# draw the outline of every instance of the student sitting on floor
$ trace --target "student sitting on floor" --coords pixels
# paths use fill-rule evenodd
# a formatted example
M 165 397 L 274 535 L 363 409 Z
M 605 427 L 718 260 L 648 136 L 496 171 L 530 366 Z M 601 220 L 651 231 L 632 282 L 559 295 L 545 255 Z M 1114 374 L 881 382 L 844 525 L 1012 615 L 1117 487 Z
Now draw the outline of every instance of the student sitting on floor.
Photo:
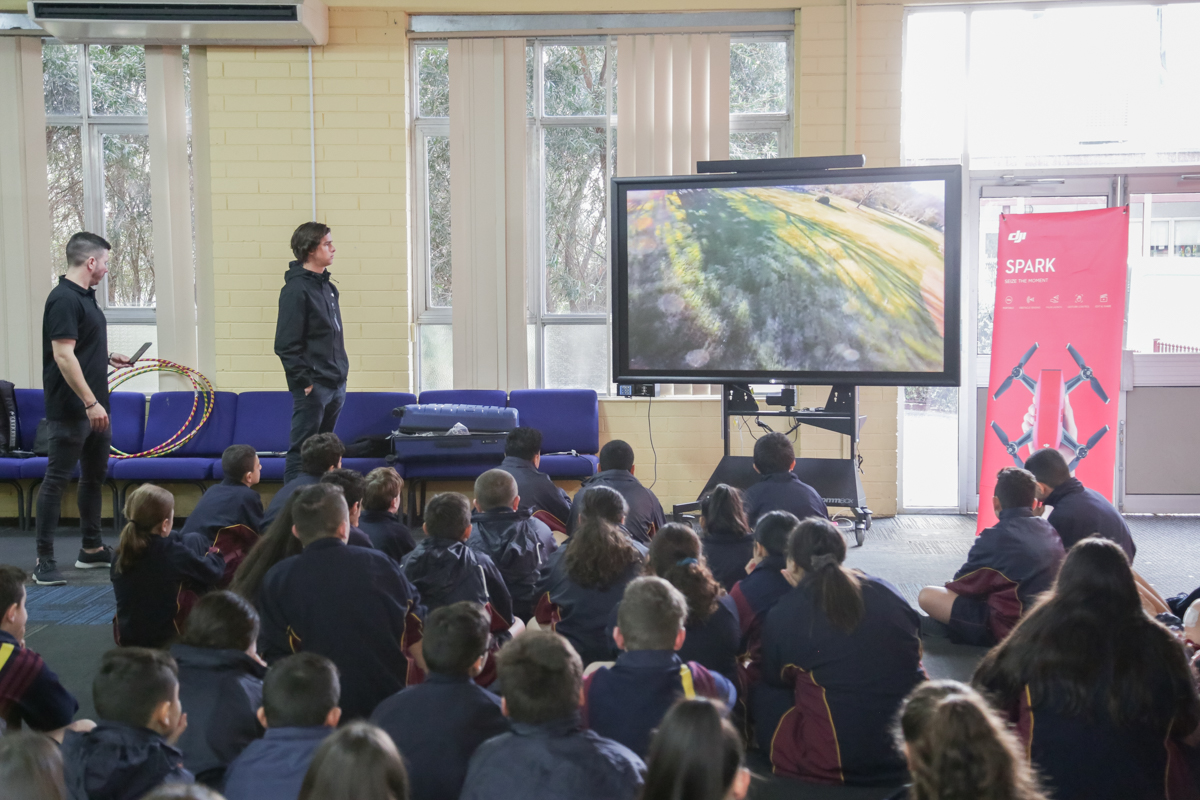
M 71 800 L 137 800 L 161 783 L 193 783 L 194 777 L 183 765 L 183 755 L 174 746 L 187 725 L 187 716 L 181 708 L 176 663 L 166 652 L 138 647 L 124 647 L 105 652 L 93 684 L 93 701 L 100 720 L 96 727 L 87 733 L 67 731 L 62 747 L 65 783 Z
M 10 732 L 6 735 L 0 735 L 0 787 L 4 788 L 6 800 L 66 800 L 67 795 L 63 774 L 63 764 L 61 750 L 54 741 L 46 735 L 30 732 Z
M 576 522 L 577 528 L 592 519 L 602 520 L 617 528 L 628 542 L 636 549 L 643 559 L 647 558 L 648 546 L 630 536 L 624 526 L 629 506 L 622 495 L 611 487 L 601 485 L 591 487 L 591 490 L 582 497 Z
M 264 515 L 263 525 L 268 526 L 281 511 L 292 494 L 302 487 L 318 483 L 323 475 L 330 470 L 341 468 L 342 458 L 345 452 L 344 445 L 335 433 L 322 433 L 309 437 L 301 446 L 301 474 L 281 487 L 272 499 Z
M 184 764 L 198 782 L 217 789 L 221 789 L 227 767 L 247 746 L 264 734 L 256 713 L 262 702 L 262 680 L 267 668 L 257 655 L 256 646 L 259 629 L 259 615 L 243 597 L 226 591 L 218 591 L 206 595 L 198 601 L 188 617 L 182 640 L 169 651 L 177 663 L 181 705 L 189 710 L 189 724 L 176 746 L 184 753 Z
M 554 484 L 549 476 L 539 471 L 541 450 L 543 437 L 539 430 L 527 427 L 517 427 L 507 433 L 505 444 L 505 458 L 498 468 L 511 474 L 517 483 L 517 493 L 520 499 L 518 510 L 531 513 L 542 511 L 552 516 L 564 531 L 571 509 L 571 502 L 566 492 Z
M 430 671 L 424 683 L 410 687 L 383 701 L 372 714 L 371 721 L 390 735 L 405 760 L 411 784 L 411 800 L 456 800 L 461 790 L 471 755 L 487 739 L 510 730 L 509 720 L 501 713 L 499 697 L 473 683 L 473 679 L 481 673 L 488 653 L 491 619 L 480 605 L 463 601 L 430 612 L 426 620 L 423 638 L 423 655 Z
M 377 727 L 364 722 L 352 722 L 329 736 L 317 750 L 300 789 L 298 800 L 406 800 L 409 796 L 409 779 L 402 759 L 396 747 L 389 737 Z
M 606 634 L 606 624 L 613 609 L 620 601 L 626 587 L 641 571 L 643 558 L 625 533 L 597 515 L 583 520 L 573 535 L 544 565 L 535 590 L 537 601 L 535 615 L 540 627 L 550 628 L 566 638 L 586 664 L 610 658 L 609 639 Z
M 1120 512 L 1100 493 L 1086 487 L 1071 474 L 1067 461 L 1056 448 L 1044 448 L 1034 453 L 1025 461 L 1025 469 L 1032 473 L 1038 482 L 1037 497 L 1044 505 L 1053 507 L 1047 519 L 1059 534 L 1065 549 L 1069 549 L 1083 538 L 1095 535 L 1116 542 L 1125 551 L 1131 566 L 1137 553 L 1129 527 Z
M 178 636 L 181 610 L 178 600 L 181 590 L 205 591 L 217 585 L 224 576 L 225 560 L 214 548 L 199 556 L 184 543 L 179 533 L 172 531 L 174 516 L 174 497 L 167 490 L 152 484 L 143 484 L 129 494 L 124 512 L 127 522 L 121 533 L 111 571 L 111 577 L 116 603 L 116 625 L 119 645 L 161 648 Z
M 741 634 L 739 650 L 740 686 L 746 696 L 761 677 L 761 628 L 767 614 L 782 597 L 792 590 L 792 586 L 782 574 L 787 568 L 787 550 L 789 538 L 799 525 L 799 520 L 789 512 L 776 511 L 765 514 L 757 523 L 754 533 L 755 544 L 753 560 L 744 568 L 750 573 L 735 585 L 730 594 L 737 609 Z
M 890 726 L 904 698 L 926 678 L 922 667 L 919 615 L 893 586 L 882 580 L 841 566 L 846 556 L 845 539 L 830 520 L 810 518 L 802 521 L 789 540 L 787 578 L 795 587 L 772 607 L 762 628 L 763 684 L 752 699 L 758 741 L 767 749 L 775 773 L 809 781 L 832 784 L 889 786 L 902 784 L 907 772 L 890 736 Z
M 685 699 L 679 701 L 666 713 L 651 742 L 642 800 L 744 800 L 749 790 L 752 773 L 745 767 L 744 748 L 740 735 L 729 722 L 721 706 L 707 699 Z
M 918 597 L 919 606 L 935 620 L 949 625 L 951 639 L 958 643 L 990 647 L 1005 638 L 1024 612 L 1031 608 L 1037 595 L 1050 589 L 1065 554 L 1058 535 L 1048 522 L 1035 515 L 1037 485 L 1033 474 L 1016 467 L 1005 467 L 998 474 L 992 503 L 999 522 L 979 534 L 971 548 L 965 564 L 956 572 L 954 580 L 943 587 L 929 586 L 922 589 Z
M 1186 775 L 1184 751 L 1200 743 L 1200 695 L 1182 642 L 1145 614 L 1127 558 L 1117 543 L 1091 536 L 1069 549 L 1054 586 L 1019 622 L 1007 638 L 985 656 L 974 674 L 973 685 L 988 695 L 1014 725 L 1050 793 L 1058 800 L 1117 800 L 1193 796 L 1192 776 Z
M 801 481 L 793 472 L 796 462 L 793 444 L 783 433 L 775 432 L 763 436 L 755 442 L 753 454 L 753 467 L 762 477 L 758 482 L 744 492 L 745 509 L 749 523 L 753 526 L 766 513 L 777 510 L 788 511 L 801 520 L 810 517 L 828 518 L 827 506 L 815 489 Z
M 259 593 L 263 579 L 271 567 L 288 557 L 299 554 L 303 548 L 293 530 L 293 509 L 296 495 L 293 494 L 279 514 L 268 526 L 237 568 L 229 589 L 245 598 L 259 608 Z
M 419 594 L 392 559 L 373 549 L 346 546 L 349 525 L 347 504 L 340 488 L 326 483 L 301 488 L 293 505 L 294 531 L 304 548 L 300 555 L 276 563 L 265 576 L 259 596 L 262 621 L 262 653 L 269 663 L 301 650 L 327 656 L 340 670 L 342 708 L 349 719 L 368 717 L 378 703 L 406 685 L 409 657 L 420 667 L 420 621 L 424 615 Z
M 613 440 L 602 446 L 599 456 L 599 472 L 583 482 L 573 501 L 566 531 L 573 535 L 579 523 L 578 518 L 584 495 L 594 486 L 608 486 L 619 492 L 626 501 L 628 508 L 624 529 L 636 541 L 648 545 L 655 532 L 665 524 L 665 516 L 660 502 L 650 489 L 646 488 L 635 476 L 634 451 L 625 441 Z
M 223 452 L 221 463 L 224 477 L 221 483 L 211 487 L 203 494 L 184 524 L 181 533 L 186 538 L 189 534 L 198 533 L 207 541 L 206 547 L 212 545 L 220 529 L 237 525 L 244 525 L 256 533 L 263 532 L 263 506 L 261 496 L 252 488 L 260 482 L 261 463 L 253 447 L 249 445 L 232 445 Z
M 494 468 L 482 474 L 475 482 L 474 513 L 471 518 L 472 531 L 467 543 L 472 549 L 489 556 L 499 570 L 512 599 L 514 613 L 518 619 L 528 620 L 534 612 L 534 589 L 540 567 L 558 547 L 551 531 L 544 523 L 519 510 L 517 484 L 510 472 Z
M 754 536 L 745 514 L 741 491 L 731 486 L 719 483 L 701 502 L 701 521 L 705 557 L 713 575 L 726 591 L 731 591 L 736 583 L 746 577 L 746 564 L 754 557 Z
M 914 689 L 902 706 L 895 736 L 898 750 L 905 756 L 913 783 L 888 800 L 958 800 L 965 797 L 981 800 L 1046 800 L 1019 742 L 984 699 L 970 687 L 955 681 L 940 680 L 927 682 Z
M 622 652 L 612 667 L 601 667 L 584 678 L 584 724 L 601 735 L 619 742 L 644 757 L 649 748 L 651 734 L 672 704 L 679 698 L 706 697 L 717 700 L 729 711 L 738 697 L 731 681 L 695 662 L 683 662 L 676 653 L 683 645 L 686 637 L 687 600 L 676 588 L 661 578 L 646 576 L 629 583 L 619 608 L 618 623 L 612 636 Z
M 262 738 L 250 743 L 232 763 L 227 771 L 224 790 L 225 800 L 295 800 L 316 750 L 338 725 L 342 714 L 339 707 L 340 685 L 337 670 L 331 661 L 314 653 L 299 653 L 280 660 L 269 669 L 263 682 L 261 707 L 256 712 L 259 723 L 267 730 Z
M 626 747 L 581 726 L 579 710 L 582 686 L 582 663 L 567 641 L 549 631 L 526 631 L 504 646 L 498 657 L 499 679 L 504 688 L 501 710 L 513 723 L 513 730 L 484 742 L 471 757 L 460 800 L 635 800 L 643 784 L 644 764 L 640 758 Z
M 362 512 L 359 518 L 359 528 L 368 535 L 374 548 L 387 554 L 398 563 L 415 548 L 415 541 L 407 526 L 400 520 L 399 515 L 404 481 L 392 467 L 378 467 L 367 474 L 362 504 Z
M 318 482 L 335 485 L 341 487 L 348 507 L 349 521 L 350 526 L 347 539 L 349 545 L 374 549 L 372 543 L 368 535 L 358 528 L 362 506 L 362 502 L 365 492 L 365 480 L 361 473 L 356 471 L 339 467 L 326 472 Z

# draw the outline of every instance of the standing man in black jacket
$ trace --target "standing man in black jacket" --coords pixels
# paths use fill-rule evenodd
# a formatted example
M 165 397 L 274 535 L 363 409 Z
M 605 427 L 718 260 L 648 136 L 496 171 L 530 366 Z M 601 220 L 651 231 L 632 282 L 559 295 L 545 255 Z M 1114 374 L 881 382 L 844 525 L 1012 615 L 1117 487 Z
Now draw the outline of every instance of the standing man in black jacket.
M 348 364 L 337 290 L 326 269 L 332 264 L 335 252 L 330 227 L 318 222 L 307 222 L 297 228 L 291 239 L 291 248 L 297 260 L 290 263 L 279 299 L 275 349 L 284 367 L 288 388 L 293 397 L 293 412 L 284 479 L 288 482 L 297 477 L 301 469 L 300 447 L 309 436 L 333 431 L 345 400 Z

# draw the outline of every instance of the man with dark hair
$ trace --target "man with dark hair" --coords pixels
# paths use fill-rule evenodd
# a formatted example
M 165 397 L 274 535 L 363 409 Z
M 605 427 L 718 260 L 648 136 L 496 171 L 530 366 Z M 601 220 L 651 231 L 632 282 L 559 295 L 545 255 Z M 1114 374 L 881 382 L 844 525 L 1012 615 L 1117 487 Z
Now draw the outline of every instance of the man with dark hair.
M 345 400 L 348 363 L 339 304 L 339 292 L 328 271 L 335 254 L 330 227 L 318 222 L 308 222 L 299 226 L 292 236 L 291 247 L 296 259 L 290 263 L 279 298 L 274 351 L 282 363 L 293 402 L 290 443 L 286 461 L 285 482 L 289 482 L 301 472 L 301 446 L 311 435 L 333 431 Z
M 829 518 L 827 507 L 815 489 L 804 483 L 792 472 L 796 462 L 793 444 L 783 433 L 772 432 L 756 440 L 753 453 L 754 469 L 763 476 L 759 482 L 744 492 L 745 511 L 750 524 L 754 525 L 763 514 L 776 510 L 788 511 L 800 519 L 811 517 Z
M 341 718 L 339 677 L 335 665 L 323 656 L 303 652 L 281 659 L 268 670 L 262 686 L 262 705 L 257 711 L 259 722 L 267 730 L 263 738 L 252 742 L 228 767 L 223 793 L 227 800 L 295 800 L 300 791 L 304 776 L 317 748 L 337 726 Z
M 565 639 L 548 631 L 527 631 L 509 642 L 500 652 L 498 659 L 499 678 L 504 688 L 502 709 L 513 725 L 513 732 L 494 737 L 481 745 L 471 759 L 460 800 L 513 800 L 537 797 L 569 797 L 575 800 L 633 800 L 641 792 L 645 767 L 641 759 L 626 747 L 583 727 L 580 718 L 582 661 Z
M 259 597 L 262 617 L 261 653 L 270 663 L 297 651 L 320 653 L 337 665 L 342 681 L 342 707 L 349 719 L 367 717 L 380 701 L 406 686 L 409 659 L 421 667 L 420 628 L 424 612 L 418 592 L 391 558 L 373 549 L 345 546 L 349 530 L 348 508 L 341 488 L 327 483 L 302 488 L 295 498 L 293 532 L 304 547 L 301 554 L 275 564 L 265 575 Z
M 993 505 L 998 520 L 997 524 L 981 532 L 970 549 L 966 562 L 945 587 L 927 586 L 918 595 L 918 605 L 932 618 L 949 626 L 950 639 L 958 643 L 990 647 L 1003 640 L 1033 603 L 1037 595 L 1051 588 L 1065 554 L 1063 544 L 1052 526 L 1035 514 L 1037 483 L 1033 474 L 1018 467 L 1006 467 L 998 472 Z
M 175 660 L 164 651 L 133 647 L 109 650 L 101 659 L 99 671 L 93 681 L 93 700 L 100 722 L 89 733 L 67 731 L 62 746 L 65 785 L 70 798 L 104 798 L 108 800 L 137 800 L 162 783 L 193 783 L 194 777 L 183 766 L 183 754 L 174 746 L 188 723 L 180 704 Z
M 33 576 L 36 584 L 61 585 L 66 582 L 57 568 L 54 553 L 54 534 L 60 518 L 62 494 L 77 464 L 80 469 L 77 494 L 82 544 L 75 566 L 80 569 L 110 568 L 114 550 L 103 543 L 100 526 L 102 490 L 106 478 L 111 437 L 107 368 L 128 366 L 128 357 L 108 351 L 106 318 L 96 301 L 96 289 L 107 273 L 111 244 L 93 233 L 74 233 L 66 246 L 67 268 L 46 300 L 42 325 L 43 378 L 48 446 L 46 473 L 39 492 L 36 513 L 37 564 Z
M 406 689 L 382 702 L 370 720 L 388 733 L 405 760 L 411 785 L 411 800 L 442 800 L 459 796 L 471 754 L 488 738 L 510 731 L 510 724 L 500 709 L 500 699 L 474 683 L 473 679 L 481 673 L 488 653 L 490 617 L 481 606 L 468 602 L 459 602 L 432 611 L 426 621 L 423 640 L 425 660 L 430 671 L 424 683 Z
M 516 427 L 507 434 L 505 444 L 505 457 L 499 468 L 510 473 L 517 482 L 517 492 L 520 502 L 518 510 L 525 512 L 545 511 L 565 526 L 571 509 L 571 501 L 566 492 L 554 484 L 549 476 L 539 471 L 543 435 L 538 429 L 527 427 Z
M 304 441 L 301 451 L 301 472 L 286 483 L 276 492 L 263 517 L 262 524 L 264 531 L 283 509 L 291 495 L 300 488 L 318 483 L 323 475 L 331 470 L 341 468 L 345 447 L 337 435 L 331 432 L 313 435 Z
M 1057 448 L 1045 448 L 1037 451 L 1026 460 L 1025 467 L 1037 479 L 1037 497 L 1046 506 L 1052 507 L 1047 519 L 1061 537 L 1064 548 L 1068 549 L 1084 538 L 1094 535 L 1109 539 L 1121 546 L 1132 565 L 1136 554 L 1136 547 L 1129 527 L 1118 510 L 1100 493 L 1086 487 L 1077 479 L 1072 476 L 1066 460 Z
M 379 467 L 372 470 L 366 477 L 359 527 L 369 537 L 373 547 L 387 554 L 399 563 L 410 552 L 415 548 L 415 542 L 407 526 L 400 520 L 399 511 L 404 482 L 393 467 Z
M 362 474 L 354 470 L 339 468 L 328 471 L 323 475 L 320 482 L 335 485 L 341 487 L 348 507 L 350 527 L 347 542 L 353 546 L 373 548 L 370 537 L 358 527 L 361 513 L 366 482 Z
M 574 497 L 567 526 L 568 535 L 575 530 L 586 490 L 594 486 L 608 486 L 618 492 L 625 498 L 628 508 L 624 529 L 635 542 L 648 545 L 653 534 L 666 523 L 661 503 L 651 490 L 647 488 L 635 477 L 634 452 L 629 444 L 621 440 L 612 440 L 602 447 L 599 456 L 599 473 L 585 481 Z
M 260 482 L 261 463 L 253 447 L 249 445 L 235 444 L 225 449 L 221 459 L 224 476 L 220 484 L 211 487 L 203 494 L 193 510 L 188 516 L 181 532 L 186 541 L 189 534 L 196 533 L 202 535 L 205 542 L 204 551 L 215 542 L 218 531 L 226 527 L 242 525 L 257 533 L 263 533 L 263 506 L 261 496 L 252 488 Z

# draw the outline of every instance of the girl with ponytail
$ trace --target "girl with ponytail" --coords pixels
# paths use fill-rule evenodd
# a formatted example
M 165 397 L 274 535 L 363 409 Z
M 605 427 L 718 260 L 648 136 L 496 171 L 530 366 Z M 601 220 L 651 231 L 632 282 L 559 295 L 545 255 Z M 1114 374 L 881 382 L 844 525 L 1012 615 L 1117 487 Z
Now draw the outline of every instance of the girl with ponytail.
M 652 741 L 647 762 L 647 772 L 640 800 L 743 800 L 748 791 L 751 775 L 744 763 L 744 750 L 740 736 L 726 719 L 722 708 L 707 699 L 679 700 L 665 715 Z
M 882 580 L 843 567 L 847 547 L 838 527 L 824 518 L 809 518 L 800 522 L 789 539 L 784 577 L 794 587 L 768 612 L 762 633 L 764 682 L 750 699 L 760 742 L 770 743 L 770 757 L 776 773 L 816 782 L 853 785 L 897 785 L 905 780 L 905 763 L 895 752 L 889 734 L 890 725 L 906 695 L 926 678 L 921 663 L 918 614 L 894 587 Z
M 701 525 L 703 533 L 704 551 L 713 575 L 726 591 L 730 591 L 737 582 L 746 577 L 746 565 L 754 556 L 754 539 L 744 509 L 742 494 L 737 488 L 724 484 L 719 484 L 701 500 Z
M 189 589 L 198 593 L 212 588 L 224 577 L 225 559 L 213 548 L 201 556 L 185 545 L 180 534 L 172 530 L 174 519 L 174 499 L 170 492 L 153 484 L 143 484 L 128 495 L 124 511 L 127 522 L 121 533 L 111 576 L 117 607 L 115 623 L 117 640 L 120 645 L 161 648 L 177 637 L 187 610 L 179 607 L 180 590 Z

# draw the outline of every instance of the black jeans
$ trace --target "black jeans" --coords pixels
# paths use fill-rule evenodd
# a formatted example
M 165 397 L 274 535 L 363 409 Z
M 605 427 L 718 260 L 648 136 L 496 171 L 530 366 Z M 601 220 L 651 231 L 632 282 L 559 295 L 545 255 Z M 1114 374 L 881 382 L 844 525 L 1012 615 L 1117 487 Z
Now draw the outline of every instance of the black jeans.
M 343 384 L 336 388 L 314 383 L 311 393 L 305 395 L 302 389 L 293 391 L 293 411 L 290 434 L 289 448 L 286 459 L 284 481 L 289 482 L 301 473 L 301 448 L 305 440 L 314 435 L 333 431 L 345 401 L 347 385 Z
M 100 547 L 103 543 L 101 535 L 101 517 L 102 491 L 106 476 L 111 440 L 111 428 L 101 432 L 93 432 L 87 419 L 76 421 L 61 421 L 47 420 L 48 434 L 48 461 L 45 478 L 40 487 L 36 511 L 36 529 L 38 559 L 54 557 L 54 534 L 60 519 L 62 494 L 76 465 L 81 466 L 77 495 L 83 547 L 88 549 Z

